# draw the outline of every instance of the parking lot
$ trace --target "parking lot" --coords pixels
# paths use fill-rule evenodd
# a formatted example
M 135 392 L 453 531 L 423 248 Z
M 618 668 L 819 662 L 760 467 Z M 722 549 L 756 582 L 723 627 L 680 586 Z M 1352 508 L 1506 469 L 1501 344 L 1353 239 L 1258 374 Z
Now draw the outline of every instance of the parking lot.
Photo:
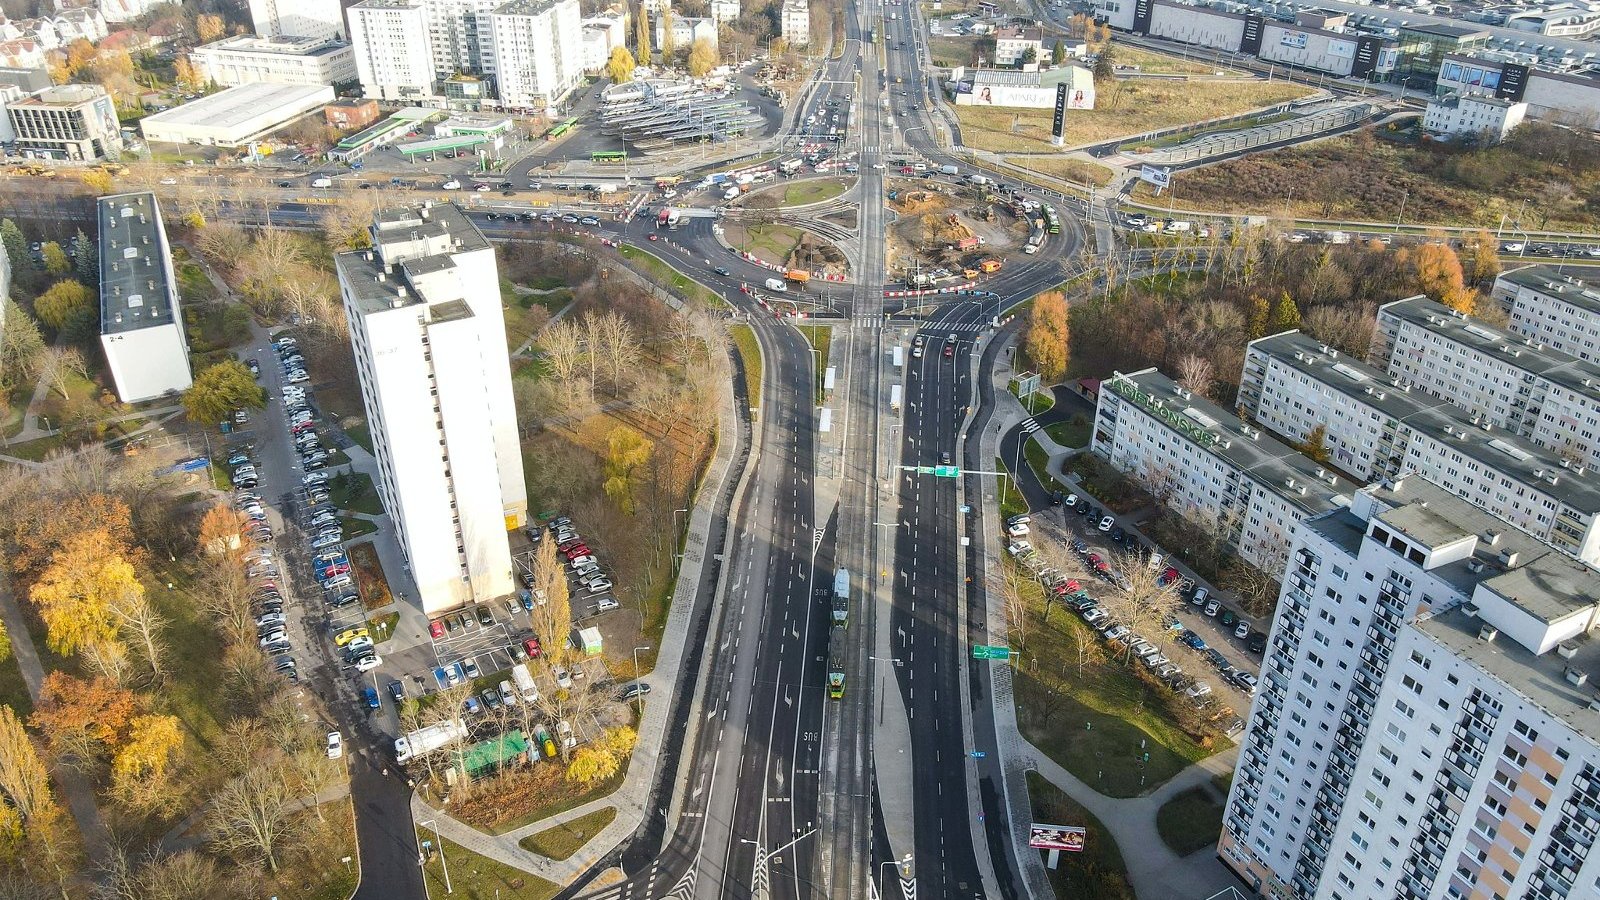
M 1129 646 L 1144 668 L 1176 690 L 1186 691 L 1200 706 L 1232 709 L 1232 718 L 1242 718 L 1248 711 L 1259 670 L 1260 648 L 1252 654 L 1250 646 L 1265 648 L 1265 634 L 1218 599 L 1215 589 L 1118 524 L 1117 518 L 1091 500 L 1068 494 L 1059 494 L 1060 504 L 1033 511 L 1007 540 L 1007 552 L 1105 638 Z M 1152 571 L 1160 570 L 1162 582 L 1176 582 L 1183 605 L 1169 620 L 1139 635 L 1117 621 L 1098 600 L 1120 590 L 1125 578 L 1114 568 L 1132 551 L 1147 565 L 1152 553 L 1162 554 Z

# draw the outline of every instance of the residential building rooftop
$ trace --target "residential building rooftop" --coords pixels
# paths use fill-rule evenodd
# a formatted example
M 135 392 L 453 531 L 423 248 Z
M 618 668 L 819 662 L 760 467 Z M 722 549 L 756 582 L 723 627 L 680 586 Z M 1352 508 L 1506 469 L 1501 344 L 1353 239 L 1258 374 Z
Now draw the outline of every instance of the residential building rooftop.
M 1600 402 L 1600 365 L 1584 361 L 1549 347 L 1538 341 L 1476 320 L 1423 296 L 1418 296 L 1380 306 L 1380 316 L 1386 314 L 1444 336 L 1457 343 L 1491 354 L 1512 367 Z
M 1246 425 L 1233 414 L 1207 399 L 1193 395 L 1153 368 L 1129 374 L 1119 373 L 1102 383 L 1102 390 L 1109 389 L 1160 420 L 1187 439 L 1210 452 L 1311 516 L 1347 504 L 1356 486 L 1255 427 Z M 1130 395 L 1130 386 L 1138 392 Z
M 1600 279 L 1587 279 L 1583 275 L 1557 271 L 1552 267 L 1537 265 L 1512 270 L 1501 274 L 1497 280 L 1560 298 L 1564 301 L 1594 313 L 1600 314 Z
M 174 322 L 168 275 L 167 244 L 153 193 L 141 192 L 101 197 L 97 203 L 100 243 L 100 302 L 102 334 L 117 334 Z

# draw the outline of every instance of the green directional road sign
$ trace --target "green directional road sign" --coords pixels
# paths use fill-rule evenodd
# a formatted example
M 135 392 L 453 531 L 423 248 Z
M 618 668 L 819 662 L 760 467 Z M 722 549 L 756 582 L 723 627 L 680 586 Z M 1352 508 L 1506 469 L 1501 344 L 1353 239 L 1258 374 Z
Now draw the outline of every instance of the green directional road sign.
M 951 465 L 941 465 L 933 468 L 932 473 L 937 477 L 958 477 L 961 472 L 959 467 Z
M 974 645 L 972 649 L 972 655 L 974 659 L 983 660 L 998 660 L 1009 659 L 1011 652 L 1009 648 L 1004 646 Z
M 919 466 L 914 468 L 918 474 L 928 475 L 937 473 L 935 467 Z

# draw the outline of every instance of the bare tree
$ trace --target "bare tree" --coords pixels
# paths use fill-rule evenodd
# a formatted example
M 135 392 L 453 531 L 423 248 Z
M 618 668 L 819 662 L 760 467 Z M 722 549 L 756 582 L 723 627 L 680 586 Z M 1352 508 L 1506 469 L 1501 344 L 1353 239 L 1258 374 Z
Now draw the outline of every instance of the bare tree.
M 117 619 L 120 631 L 129 639 L 150 671 L 150 683 L 159 683 L 164 677 L 162 662 L 165 649 L 163 634 L 168 624 L 166 617 L 150 602 L 147 596 L 139 594 L 111 607 L 113 614 Z
M 1176 582 L 1162 585 L 1159 569 L 1152 569 L 1138 552 L 1130 551 L 1118 555 L 1117 571 L 1121 579 L 1120 589 L 1101 597 L 1101 602 L 1112 616 L 1125 625 L 1135 634 L 1149 634 L 1164 626 L 1164 619 L 1175 614 L 1183 606 Z M 1124 658 L 1131 649 L 1131 637 L 1124 645 Z
M 547 326 L 539 335 L 538 344 L 544 351 L 544 358 L 557 380 L 564 384 L 570 384 L 577 376 L 586 356 L 584 327 L 570 319 L 563 319 Z
M 1214 387 L 1214 369 L 1210 360 L 1198 355 L 1190 353 L 1179 358 L 1177 366 L 1179 385 L 1199 396 L 1210 398 Z
M 64 398 L 70 397 L 68 387 L 70 374 L 81 372 L 85 367 L 81 352 L 74 347 L 48 346 L 41 350 L 35 358 L 34 369 L 37 373 L 39 379 Z
M 595 336 L 599 340 L 592 346 L 605 358 L 614 395 L 620 395 L 626 390 L 622 375 L 628 363 L 637 358 L 640 349 L 637 332 L 627 318 L 614 311 L 608 311 L 597 317 Z
M 224 853 L 252 856 L 260 860 L 270 872 L 277 873 L 282 845 L 292 832 L 288 827 L 294 793 L 280 770 L 275 765 L 261 764 L 232 779 L 213 798 L 211 804 L 211 831 L 213 843 Z
M 1303 325 L 1305 331 L 1319 340 L 1358 359 L 1365 358 L 1370 351 L 1375 330 L 1375 313 L 1370 304 L 1361 304 L 1353 307 L 1329 305 L 1315 306 L 1304 316 Z M 1387 364 L 1386 359 L 1380 367 Z
M 255 631 L 253 604 L 253 589 L 241 564 L 236 560 L 223 560 L 208 568 L 202 576 L 202 590 L 196 592 L 196 602 L 216 623 L 227 644 L 246 643 Z

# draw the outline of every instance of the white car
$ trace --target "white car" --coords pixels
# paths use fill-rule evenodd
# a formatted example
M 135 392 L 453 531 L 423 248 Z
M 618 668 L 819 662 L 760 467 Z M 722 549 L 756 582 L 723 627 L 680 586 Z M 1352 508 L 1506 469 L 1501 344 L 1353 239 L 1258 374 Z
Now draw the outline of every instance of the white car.
M 1007 534 L 1013 537 L 1021 537 L 1030 534 L 1030 528 L 1028 524 L 1024 522 L 1019 522 L 1012 525 L 1007 528 Z
M 1110 516 L 1105 516 L 1100 521 L 1097 527 L 1100 532 L 1109 532 L 1114 526 L 1114 519 Z
M 606 612 L 615 610 L 620 608 L 620 604 L 612 597 L 607 596 L 598 598 L 596 605 L 596 612 Z
M 381 656 L 375 655 L 360 659 L 356 662 L 355 667 L 358 672 L 365 672 L 370 671 L 378 667 L 382 664 L 382 660 Z
M 554 678 L 559 688 L 566 689 L 571 689 L 573 686 L 573 681 L 570 672 L 564 667 L 557 666 L 554 670 Z
M 456 180 L 452 179 L 443 183 L 440 187 L 444 190 L 459 190 L 461 187 L 461 183 Z
M 342 737 L 341 733 L 337 731 L 329 731 L 326 737 L 326 754 L 328 759 L 337 759 L 341 758 L 343 754 Z
M 161 179 L 159 183 L 162 185 L 170 186 L 178 184 L 177 179 L 168 177 Z
M 1197 699 L 1212 693 L 1213 689 L 1209 683 L 1203 682 L 1197 682 L 1183 692 L 1184 694 L 1192 699 Z
M 1518 253 L 1523 252 L 1525 248 L 1525 244 L 1521 242 L 1511 242 L 1502 244 L 1500 248 L 1500 252 L 1511 253 Z
M 1030 542 L 1023 540 L 1012 542 L 1007 548 L 1007 552 L 1015 558 L 1019 558 L 1027 553 L 1031 553 L 1033 549 Z

